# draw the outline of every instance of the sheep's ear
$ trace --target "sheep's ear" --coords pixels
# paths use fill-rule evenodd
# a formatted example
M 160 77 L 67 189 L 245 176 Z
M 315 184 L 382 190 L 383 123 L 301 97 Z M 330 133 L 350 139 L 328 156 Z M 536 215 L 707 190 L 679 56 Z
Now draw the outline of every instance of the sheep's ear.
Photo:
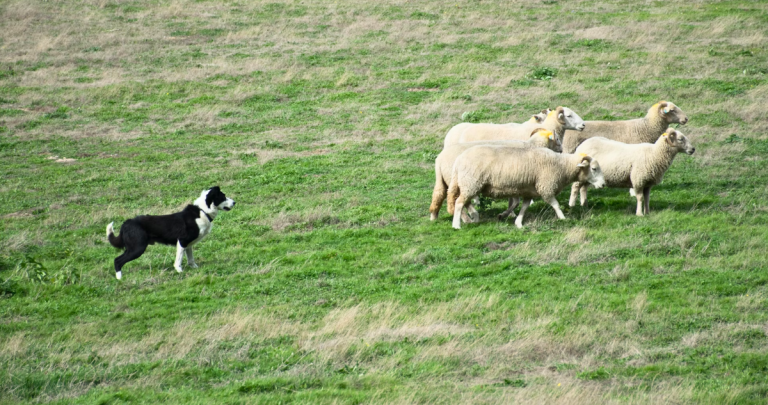
M 565 118 L 564 111 L 563 107 L 557 107 L 556 112 L 559 123 L 564 125 L 566 122 Z
M 583 158 L 582 159 L 581 162 L 576 166 L 578 167 L 588 167 L 590 164 L 592 160 L 591 157 L 583 153 L 580 153 L 579 156 Z
M 670 103 L 666 102 L 661 102 L 659 105 L 659 109 L 663 112 L 661 113 L 668 114 L 671 110 L 671 108 Z
M 667 141 L 670 145 L 674 145 L 677 139 L 677 132 L 674 130 L 670 129 L 663 135 L 666 137 Z

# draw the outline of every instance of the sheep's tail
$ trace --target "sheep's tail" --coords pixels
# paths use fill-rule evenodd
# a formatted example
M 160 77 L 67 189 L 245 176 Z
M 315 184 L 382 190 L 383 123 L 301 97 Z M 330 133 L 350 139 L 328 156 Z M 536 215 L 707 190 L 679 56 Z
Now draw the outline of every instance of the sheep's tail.
M 460 194 L 460 190 L 458 184 L 458 171 L 457 166 L 455 163 L 452 171 L 452 175 L 450 184 L 448 189 L 447 196 L 447 210 L 450 215 L 454 214 L 455 203 L 458 198 Z
M 112 222 L 107 225 L 106 230 L 107 237 L 110 244 L 116 248 L 124 248 L 125 246 L 124 242 L 122 238 L 122 234 L 115 236 L 113 226 L 114 222 Z

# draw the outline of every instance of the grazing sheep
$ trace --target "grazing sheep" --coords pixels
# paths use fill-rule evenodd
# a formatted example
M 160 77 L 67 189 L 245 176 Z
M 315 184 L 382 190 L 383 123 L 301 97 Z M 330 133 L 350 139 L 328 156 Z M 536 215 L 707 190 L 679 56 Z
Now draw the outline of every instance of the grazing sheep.
M 445 199 L 448 186 L 451 178 L 453 166 L 456 159 L 463 152 L 472 147 L 479 145 L 494 145 L 524 148 L 525 147 L 541 147 L 548 148 L 556 152 L 562 151 L 561 145 L 552 132 L 542 128 L 537 128 L 530 135 L 528 141 L 517 141 L 519 140 L 505 141 L 477 142 L 457 144 L 446 148 L 439 154 L 435 161 L 435 174 L 436 178 L 432 198 L 432 202 L 430 208 L 430 219 L 434 221 L 437 217 L 442 204 Z M 462 212 L 462 219 L 466 222 L 475 222 L 479 216 L 472 203 L 470 203 L 465 206 L 469 214 Z M 517 204 L 517 199 L 510 199 L 510 212 Z M 449 214 L 453 214 L 452 210 Z
M 469 149 L 456 158 L 448 194 L 448 202 L 449 210 L 454 209 L 453 227 L 460 230 L 460 213 L 465 203 L 480 194 L 496 198 L 505 197 L 523 197 L 523 204 L 515 223 L 518 228 L 522 228 L 523 215 L 534 197 L 540 197 L 552 206 L 561 220 L 565 218 L 556 199 L 556 195 L 569 183 L 576 181 L 593 185 L 598 189 L 605 183 L 598 161 L 586 155 L 560 154 L 541 148 L 517 148 L 479 145 Z
M 631 120 L 615 121 L 586 121 L 586 129 L 580 132 L 566 131 L 563 147 L 565 153 L 573 153 L 582 142 L 593 137 L 602 137 L 630 144 L 655 142 L 668 127 L 672 123 L 686 124 L 688 119 L 681 109 L 671 102 L 662 101 L 650 107 L 645 117 Z
M 520 124 L 513 123 L 503 124 L 494 124 L 482 123 L 478 124 L 462 123 L 451 128 L 446 136 L 444 143 L 444 148 L 459 143 L 464 143 L 480 141 L 513 140 L 527 140 L 532 130 L 539 127 L 552 131 L 561 143 L 566 129 L 574 129 L 580 131 L 584 129 L 584 122 L 577 114 L 567 107 L 558 107 L 554 110 L 549 112 L 543 122 L 537 123 L 530 120 Z
M 641 216 L 650 212 L 649 205 L 650 188 L 660 183 L 664 174 L 671 164 L 678 152 L 684 152 L 690 155 L 694 153 L 695 149 L 686 137 L 680 132 L 670 129 L 654 143 L 628 144 L 600 137 L 591 138 L 582 143 L 577 149 L 577 153 L 586 153 L 600 161 L 608 188 L 631 187 L 635 192 L 637 200 L 636 216 Z M 576 201 L 576 194 L 580 192 L 580 200 L 582 207 L 586 202 L 588 185 L 578 181 L 573 184 L 569 202 L 569 206 L 574 206 Z

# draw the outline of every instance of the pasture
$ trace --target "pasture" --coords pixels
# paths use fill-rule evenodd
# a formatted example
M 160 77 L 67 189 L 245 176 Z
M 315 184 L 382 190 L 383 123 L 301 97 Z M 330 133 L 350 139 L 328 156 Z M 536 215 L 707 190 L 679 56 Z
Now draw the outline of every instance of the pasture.
M 459 2 L 94 0 L 78 1 L 4 0 L 0 10 L 0 403 L 176 403 L 193 404 L 358 403 L 763 404 L 768 396 L 768 169 L 768 3 L 755 1 L 463 1 Z M 545 107 L 568 106 L 588 121 L 640 118 L 659 100 L 674 101 L 691 119 L 681 130 L 697 148 L 694 156 L 679 155 L 651 196 L 651 216 L 635 217 L 635 199 L 624 189 L 594 190 L 587 207 L 567 207 L 569 186 L 558 197 L 567 219 L 560 221 L 541 199 L 528 210 L 523 231 L 495 219 L 507 202 L 486 200 L 480 222 L 454 230 L 444 206 L 437 222 L 428 221 L 435 160 L 447 131 L 458 122 L 521 122 Z M 173 270 L 174 248 L 157 244 L 124 268 L 122 282 L 115 279 L 112 261 L 120 253 L 106 242 L 105 226 L 139 215 L 177 212 L 214 184 L 238 202 L 234 210 L 220 214 L 210 235 L 195 248 L 198 269 Z

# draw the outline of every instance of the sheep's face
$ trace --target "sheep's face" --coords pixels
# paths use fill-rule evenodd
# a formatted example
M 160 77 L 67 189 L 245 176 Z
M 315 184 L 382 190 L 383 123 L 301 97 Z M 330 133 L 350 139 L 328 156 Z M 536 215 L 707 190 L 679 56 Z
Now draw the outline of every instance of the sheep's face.
M 695 148 L 690 142 L 687 137 L 678 131 L 671 130 L 663 135 L 666 139 L 666 141 L 670 147 L 675 148 L 679 152 L 684 152 L 691 156 L 695 152 Z
M 531 134 L 529 142 L 534 145 L 538 147 L 544 147 L 558 153 L 562 153 L 562 144 L 552 131 L 547 130 L 543 128 L 536 128 Z
M 548 109 L 541 110 L 541 112 L 533 115 L 530 120 L 532 122 L 537 124 L 541 124 L 545 120 L 547 116 L 551 111 L 552 110 L 548 108 Z
M 660 115 L 665 119 L 667 123 L 678 123 L 684 125 L 688 122 L 688 118 L 682 111 L 678 106 L 671 102 L 662 101 L 658 105 Z
M 606 183 L 603 173 L 598 162 L 590 157 L 585 155 L 577 166 L 580 167 L 580 172 L 578 178 L 579 182 L 583 183 L 587 183 L 591 185 L 596 189 L 604 187 Z
M 585 127 L 585 123 L 581 117 L 570 109 L 566 107 L 559 107 L 556 111 L 558 115 L 558 119 L 561 124 L 564 125 L 565 129 L 572 130 L 582 131 Z
M 551 150 L 558 153 L 562 153 L 563 149 L 562 148 L 562 144 L 558 138 L 553 134 L 548 135 L 548 145 L 547 147 Z

